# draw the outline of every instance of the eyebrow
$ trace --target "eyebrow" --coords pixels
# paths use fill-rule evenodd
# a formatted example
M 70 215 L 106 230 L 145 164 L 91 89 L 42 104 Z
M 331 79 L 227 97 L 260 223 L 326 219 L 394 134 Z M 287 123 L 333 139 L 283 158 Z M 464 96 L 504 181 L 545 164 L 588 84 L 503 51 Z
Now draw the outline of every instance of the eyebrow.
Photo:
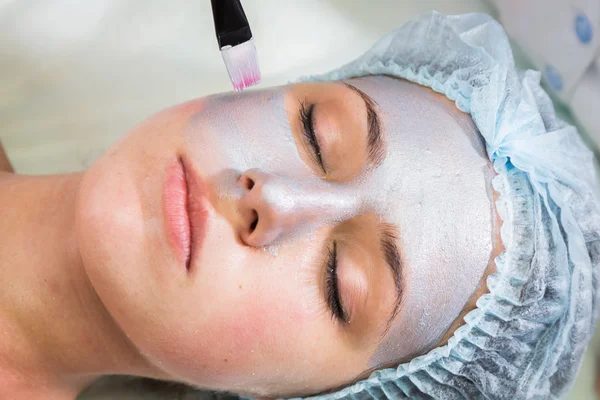
M 391 224 L 383 224 L 380 228 L 380 244 L 383 255 L 386 262 L 392 271 L 396 292 L 396 297 L 393 310 L 385 326 L 386 327 L 381 336 L 382 339 L 389 330 L 394 319 L 399 312 L 403 297 L 404 289 L 404 281 L 402 278 L 402 261 L 398 247 L 396 244 L 397 237 L 395 229 Z
M 382 134 L 381 123 L 377 111 L 377 104 L 371 97 L 356 87 L 346 82 L 341 83 L 361 96 L 366 106 L 367 114 L 368 138 L 368 156 L 370 162 L 376 165 L 382 162 L 385 154 L 384 148 L 385 150 Z

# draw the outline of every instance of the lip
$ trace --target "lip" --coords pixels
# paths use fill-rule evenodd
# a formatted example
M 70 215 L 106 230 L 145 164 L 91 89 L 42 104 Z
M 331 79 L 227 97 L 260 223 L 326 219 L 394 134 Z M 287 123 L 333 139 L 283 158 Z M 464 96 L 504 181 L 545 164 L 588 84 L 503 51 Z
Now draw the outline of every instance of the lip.
M 169 242 L 175 253 L 179 263 L 189 271 L 202 246 L 205 237 L 208 214 L 204 201 L 207 193 L 205 184 L 202 180 L 191 168 L 187 168 L 185 161 L 180 158 L 169 167 L 164 188 L 164 208 L 166 229 Z

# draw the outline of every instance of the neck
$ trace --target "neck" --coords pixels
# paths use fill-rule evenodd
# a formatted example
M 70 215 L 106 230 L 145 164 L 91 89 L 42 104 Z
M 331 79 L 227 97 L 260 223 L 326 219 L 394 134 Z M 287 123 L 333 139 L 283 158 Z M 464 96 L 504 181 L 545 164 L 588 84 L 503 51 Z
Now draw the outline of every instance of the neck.
M 95 379 L 106 374 L 127 374 L 152 376 L 147 363 L 118 327 L 103 306 L 87 278 L 78 249 L 75 231 L 75 209 L 81 174 L 37 177 L 0 174 L 0 398 L 35 398 L 35 392 L 43 393 L 43 398 L 67 399 L 72 398 Z

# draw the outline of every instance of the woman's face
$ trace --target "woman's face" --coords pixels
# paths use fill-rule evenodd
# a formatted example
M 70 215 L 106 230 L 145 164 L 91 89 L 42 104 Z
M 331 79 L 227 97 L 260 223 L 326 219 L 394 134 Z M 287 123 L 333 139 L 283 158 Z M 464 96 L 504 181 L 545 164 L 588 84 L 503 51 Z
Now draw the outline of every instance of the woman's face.
M 468 116 L 457 111 L 450 102 L 427 89 L 401 80 L 378 76 L 338 82 L 298 84 L 264 90 L 217 95 L 186 103 L 160 112 L 130 132 L 86 172 L 78 206 L 78 237 L 86 271 L 103 304 L 143 356 L 166 378 L 209 388 L 268 395 L 299 395 L 315 393 L 349 383 L 372 368 L 391 365 L 424 352 L 437 345 L 479 285 L 492 251 L 493 215 L 489 183 L 490 169 L 483 145 Z

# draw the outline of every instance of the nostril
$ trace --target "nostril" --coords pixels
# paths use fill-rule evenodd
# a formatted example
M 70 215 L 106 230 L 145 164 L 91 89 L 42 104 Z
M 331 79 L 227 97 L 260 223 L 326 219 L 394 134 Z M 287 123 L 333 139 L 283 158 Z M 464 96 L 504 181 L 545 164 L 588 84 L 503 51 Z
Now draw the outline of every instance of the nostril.
M 258 212 L 257 214 L 256 210 L 252 210 L 253 219 L 251 224 L 250 225 L 250 233 L 253 233 L 255 230 L 257 226 L 258 222 Z
M 239 177 L 242 186 L 248 190 L 250 190 L 254 187 L 255 183 L 253 179 L 251 179 L 248 175 L 244 174 Z

